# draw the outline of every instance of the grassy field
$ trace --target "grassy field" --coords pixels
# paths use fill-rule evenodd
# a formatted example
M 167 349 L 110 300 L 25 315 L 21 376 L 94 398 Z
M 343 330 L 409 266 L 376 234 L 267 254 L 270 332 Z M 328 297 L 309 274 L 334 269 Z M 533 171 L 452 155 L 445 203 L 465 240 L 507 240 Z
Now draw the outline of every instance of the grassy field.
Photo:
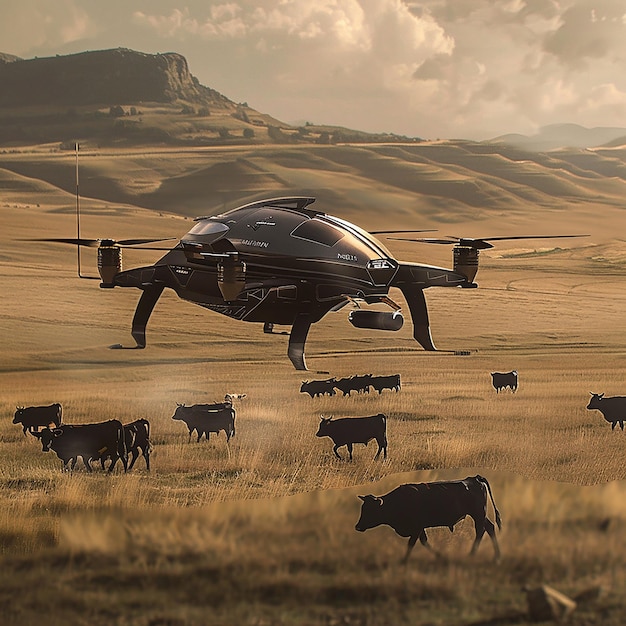
M 350 327 L 344 311 L 330 315 L 312 328 L 306 350 L 310 373 L 295 372 L 286 357 L 287 338 L 204 311 L 165 293 L 149 324 L 147 350 L 108 350 L 115 343 L 131 344 L 130 323 L 139 294 L 133 290 L 99 290 L 96 282 L 75 279 L 75 250 L 21 242 L 20 238 L 73 235 L 72 196 L 33 174 L 41 163 L 26 175 L 0 169 L 0 258 L 2 350 L 0 361 L 0 602 L 4 623 L 133 624 L 525 624 L 525 587 L 546 583 L 573 597 L 600 585 L 605 593 L 593 602 L 580 601 L 571 623 L 621 625 L 625 613 L 626 553 L 623 532 L 626 515 L 625 433 L 612 430 L 597 411 L 586 411 L 590 391 L 623 396 L 626 353 L 626 255 L 618 219 L 599 221 L 594 203 L 574 203 L 564 220 L 562 203 L 523 218 L 526 232 L 535 220 L 544 232 L 591 232 L 594 237 L 558 247 L 502 246 L 483 254 L 478 290 L 428 290 L 433 339 L 443 352 L 426 354 L 412 341 L 410 323 L 397 333 L 367 333 Z M 448 557 L 438 560 L 418 546 L 406 568 L 399 565 L 406 543 L 387 527 L 356 533 L 360 493 L 385 493 L 403 482 L 458 478 L 479 473 L 489 478 L 504 523 L 500 538 L 503 560 L 495 565 L 488 539 L 473 560 L 467 558 L 472 536 L 472 521 L 430 532 L 431 542 Z M 148 418 L 152 426 L 152 472 L 146 472 L 141 458 L 132 473 L 61 472 L 61 461 L 11 422 L 16 405 L 44 404 L 62 402 L 66 423 Z M 191 226 L 182 216 L 86 198 L 84 204 L 91 235 L 181 237 Z M 375 445 L 355 447 L 354 462 L 336 460 L 330 440 L 314 437 L 321 414 L 345 417 L 380 413 L 388 415 L 389 457 L 374 461 Z M 209 441 L 189 442 L 185 426 L 171 419 L 177 404 L 218 401 L 228 392 L 248 394 L 237 406 L 236 436 L 227 444 L 223 433 Z M 401 392 L 314 399 L 298 392 L 302 381 L 359 373 L 401 374 Z M 449 266 L 450 251 L 388 242 L 399 258 Z M 519 370 L 519 392 L 494 393 L 489 372 Z M 159 256 L 126 254 L 126 266 L 152 263 Z M 365 194 L 362 177 L 342 193 Z M 473 223 L 460 218 L 453 227 L 467 233 Z M 500 220 L 484 217 L 493 236 Z M 111 175 L 106 157 L 102 180 Z M 94 259 L 84 252 L 85 270 Z

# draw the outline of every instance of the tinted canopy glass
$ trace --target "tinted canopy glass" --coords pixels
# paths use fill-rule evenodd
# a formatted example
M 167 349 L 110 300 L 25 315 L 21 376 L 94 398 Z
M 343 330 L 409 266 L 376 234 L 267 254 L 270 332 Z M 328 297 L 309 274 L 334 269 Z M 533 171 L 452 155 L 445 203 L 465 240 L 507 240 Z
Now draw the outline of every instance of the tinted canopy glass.
M 320 244 L 329 247 L 333 246 L 344 237 L 344 233 L 330 224 L 315 219 L 311 219 L 303 222 L 292 231 L 291 236 L 300 239 Z

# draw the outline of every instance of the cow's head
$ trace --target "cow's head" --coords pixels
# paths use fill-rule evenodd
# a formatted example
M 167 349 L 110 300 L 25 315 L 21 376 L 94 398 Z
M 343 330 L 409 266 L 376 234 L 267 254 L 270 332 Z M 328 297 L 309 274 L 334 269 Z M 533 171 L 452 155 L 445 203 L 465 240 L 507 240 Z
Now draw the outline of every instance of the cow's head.
M 366 530 L 377 526 L 381 524 L 381 514 L 383 503 L 383 499 L 379 497 L 369 494 L 371 495 L 357 496 L 362 500 L 362 504 L 360 517 L 355 527 L 357 531 L 362 532 Z
M 48 452 L 51 448 L 54 440 L 62 436 L 64 432 L 62 428 L 56 428 L 51 430 L 49 427 L 44 427 L 40 432 L 34 431 L 30 431 L 35 437 L 39 438 L 42 444 L 42 452 Z
M 586 408 L 589 409 L 594 409 L 599 408 L 600 402 L 600 400 L 604 397 L 605 393 L 598 394 L 591 392 L 590 391 L 591 396 L 592 396 Z
M 334 417 L 332 416 L 326 418 L 321 414 L 321 419 L 318 430 L 316 434 L 317 437 L 323 437 L 329 435 L 329 425 Z
M 188 407 L 187 408 L 185 404 L 176 403 L 177 407 L 175 412 L 173 416 L 172 417 L 173 420 L 181 420 L 183 419 L 183 415 L 188 412 L 187 411 Z
M 13 425 L 14 424 L 20 423 L 23 416 L 24 408 L 26 407 L 20 406 L 16 406 L 16 410 L 13 421 Z

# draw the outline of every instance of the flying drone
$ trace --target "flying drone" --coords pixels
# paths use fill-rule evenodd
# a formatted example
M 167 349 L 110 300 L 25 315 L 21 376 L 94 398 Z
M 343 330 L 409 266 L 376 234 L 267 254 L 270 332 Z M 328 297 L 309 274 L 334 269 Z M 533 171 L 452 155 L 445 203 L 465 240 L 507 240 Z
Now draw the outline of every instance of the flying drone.
M 375 236 L 429 231 L 366 231 L 349 222 L 313 209 L 314 197 L 282 197 L 249 203 L 219 215 L 198 217 L 190 231 L 154 265 L 122 270 L 122 249 L 140 247 L 163 239 L 55 239 L 39 240 L 72 244 L 97 248 L 101 288 L 132 287 L 142 291 L 132 322 L 131 333 L 139 349 L 146 346 L 146 327 L 152 312 L 165 287 L 174 290 L 180 298 L 236 320 L 263 323 L 265 332 L 271 333 L 275 324 L 291 326 L 287 355 L 297 370 L 306 370 L 305 344 L 310 327 L 331 311 L 336 311 L 349 304 L 357 305 L 348 318 L 353 327 L 397 332 L 404 324 L 400 306 L 388 296 L 391 287 L 401 289 L 413 321 L 413 337 L 427 351 L 437 350 L 431 337 L 424 290 L 432 286 L 474 288 L 480 250 L 493 247 L 491 241 L 561 237 L 575 237 L 587 235 L 565 235 L 528 237 L 448 238 L 441 239 L 394 237 L 390 239 L 453 245 L 453 269 L 398 261 Z M 369 310 L 361 306 L 383 304 L 391 310 Z

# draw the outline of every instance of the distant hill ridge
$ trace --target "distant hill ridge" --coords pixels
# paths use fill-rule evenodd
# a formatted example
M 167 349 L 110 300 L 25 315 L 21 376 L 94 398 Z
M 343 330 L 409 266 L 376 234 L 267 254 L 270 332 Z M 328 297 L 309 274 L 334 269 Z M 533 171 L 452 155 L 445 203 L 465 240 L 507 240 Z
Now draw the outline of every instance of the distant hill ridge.
M 626 127 L 600 127 L 588 128 L 572 123 L 546 125 L 540 128 L 536 134 L 529 136 L 518 134 L 508 134 L 493 138 L 491 142 L 511 145 L 533 151 L 545 151 L 563 148 L 592 148 L 602 146 L 620 146 L 626 144 Z
M 218 92 L 202 85 L 190 72 L 185 57 L 177 53 L 148 54 L 123 48 L 91 51 L 68 55 L 24 60 L 14 56 L 0 53 L 0 107 L 43 105 L 77 106 L 98 104 L 111 105 L 120 103 L 143 102 L 170 103 L 179 100 L 208 105 L 236 106 L 233 102 Z

